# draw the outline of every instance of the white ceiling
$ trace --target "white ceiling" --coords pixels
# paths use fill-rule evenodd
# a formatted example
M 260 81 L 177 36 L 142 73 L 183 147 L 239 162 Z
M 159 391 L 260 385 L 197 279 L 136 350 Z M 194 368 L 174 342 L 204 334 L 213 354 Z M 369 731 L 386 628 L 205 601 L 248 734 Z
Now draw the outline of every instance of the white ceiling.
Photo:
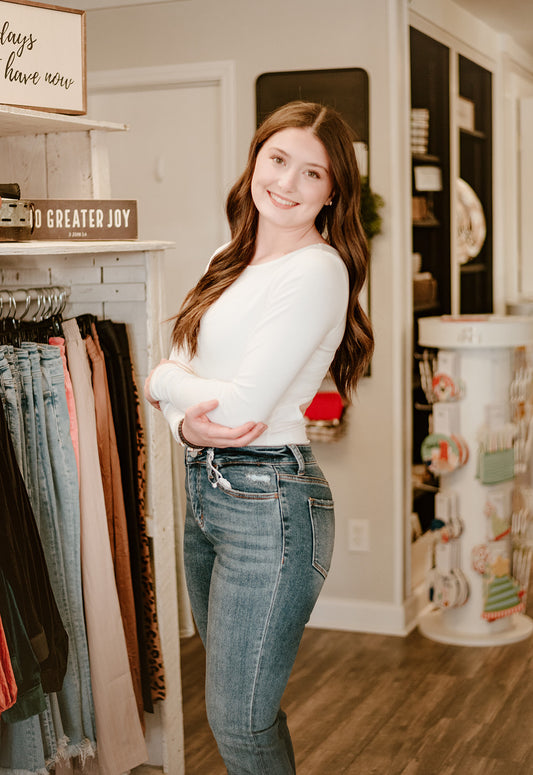
M 513 37 L 517 44 L 533 55 L 533 0 L 454 0 L 455 3 L 479 18 L 498 31 L 506 33 Z

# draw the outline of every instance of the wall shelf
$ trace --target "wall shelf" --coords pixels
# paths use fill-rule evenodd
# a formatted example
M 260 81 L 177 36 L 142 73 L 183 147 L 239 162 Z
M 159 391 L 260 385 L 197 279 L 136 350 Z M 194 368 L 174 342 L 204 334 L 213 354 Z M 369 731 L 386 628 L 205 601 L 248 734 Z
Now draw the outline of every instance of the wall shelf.
M 92 130 L 115 131 L 124 131 L 128 129 L 128 125 L 109 122 L 91 120 L 86 117 L 72 116 L 62 114 L 19 108 L 0 104 L 0 136 L 31 135 L 64 132 L 82 132 Z
M 161 241 L 86 241 L 82 242 L 66 241 L 36 241 L 12 242 L 0 242 L 0 256 L 78 255 L 92 253 L 127 252 L 162 250 L 174 247 L 174 243 Z

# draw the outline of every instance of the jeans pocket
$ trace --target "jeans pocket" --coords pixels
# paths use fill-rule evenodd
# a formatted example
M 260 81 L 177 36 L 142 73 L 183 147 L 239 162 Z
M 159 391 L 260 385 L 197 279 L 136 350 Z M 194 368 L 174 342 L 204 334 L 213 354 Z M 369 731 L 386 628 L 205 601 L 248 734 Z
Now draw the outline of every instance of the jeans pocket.
M 314 568 L 325 578 L 329 572 L 334 542 L 335 529 L 334 506 L 332 499 L 324 499 L 308 498 L 309 512 L 313 538 L 313 554 L 312 563 Z
M 276 473 L 272 467 L 242 464 L 233 464 L 227 465 L 221 464 L 218 470 L 222 477 L 219 481 L 219 489 L 224 493 L 235 498 L 250 500 L 270 500 L 278 498 L 278 486 Z

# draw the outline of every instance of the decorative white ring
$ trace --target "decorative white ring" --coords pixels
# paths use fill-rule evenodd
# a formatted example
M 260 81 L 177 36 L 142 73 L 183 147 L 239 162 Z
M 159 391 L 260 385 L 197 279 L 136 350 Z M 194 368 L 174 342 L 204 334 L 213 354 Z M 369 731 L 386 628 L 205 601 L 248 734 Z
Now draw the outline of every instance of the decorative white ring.
M 457 206 L 457 237 L 458 257 L 461 264 L 466 263 L 478 255 L 484 243 L 486 236 L 486 223 L 481 203 L 473 189 L 463 179 L 458 178 L 456 182 Z

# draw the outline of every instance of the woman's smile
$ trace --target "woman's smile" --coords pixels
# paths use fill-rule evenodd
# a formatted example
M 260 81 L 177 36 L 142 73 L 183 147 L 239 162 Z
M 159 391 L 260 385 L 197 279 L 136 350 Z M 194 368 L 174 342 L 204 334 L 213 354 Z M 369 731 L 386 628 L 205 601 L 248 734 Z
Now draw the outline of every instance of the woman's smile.
M 269 190 L 268 192 L 271 198 L 276 205 L 285 208 L 290 208 L 298 205 L 298 202 L 293 201 L 285 198 Z

